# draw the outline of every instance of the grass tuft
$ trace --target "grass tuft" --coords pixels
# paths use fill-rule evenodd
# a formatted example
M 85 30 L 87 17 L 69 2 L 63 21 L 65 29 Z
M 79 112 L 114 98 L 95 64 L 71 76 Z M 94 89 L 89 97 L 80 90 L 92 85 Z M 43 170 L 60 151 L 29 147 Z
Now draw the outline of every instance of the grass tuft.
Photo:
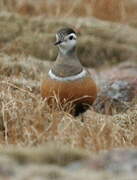
M 54 107 L 50 108 L 46 99 L 42 99 L 40 93 L 40 84 L 51 64 L 48 60 L 55 60 L 57 53 L 57 49 L 52 46 L 55 39 L 55 32 L 61 27 L 68 26 L 73 27 L 78 31 L 79 41 L 78 54 L 84 65 L 89 66 L 102 68 L 102 64 L 110 67 L 113 64 L 128 60 L 135 60 L 137 56 L 136 50 L 137 42 L 136 38 L 137 34 L 135 26 L 98 20 L 90 16 L 98 10 L 93 9 L 91 1 L 71 1 L 65 2 L 61 0 L 59 2 L 39 1 L 39 3 L 29 0 L 30 1 L 15 2 L 15 6 L 12 5 L 13 1 L 1 1 L 0 8 L 8 12 L 0 13 L 0 89 L 0 143 L 8 145 L 11 144 L 16 144 L 20 146 L 31 146 L 43 144 L 50 141 L 55 141 L 67 144 L 72 147 L 79 147 L 87 149 L 91 151 L 98 151 L 102 149 L 110 149 L 116 147 L 136 146 L 136 118 L 137 110 L 136 103 L 132 106 L 134 109 L 129 108 L 126 112 L 117 114 L 113 112 L 113 116 L 105 115 L 95 112 L 91 109 L 81 117 L 75 118 L 69 114 L 72 108 L 71 104 L 66 104 L 63 108 L 56 96 L 55 98 Z M 117 5 L 113 4 L 113 8 L 109 13 L 113 12 Z M 106 3 L 102 6 L 106 7 L 108 1 L 103 1 Z M 109 7 L 115 1 L 110 1 Z M 84 118 L 84 122 L 80 121 Z

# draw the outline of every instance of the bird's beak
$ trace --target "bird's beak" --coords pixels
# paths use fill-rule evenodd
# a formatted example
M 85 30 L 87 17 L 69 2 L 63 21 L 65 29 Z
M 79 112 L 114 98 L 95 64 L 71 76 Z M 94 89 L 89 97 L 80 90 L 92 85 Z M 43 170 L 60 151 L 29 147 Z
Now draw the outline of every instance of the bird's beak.
M 56 42 L 55 41 L 54 45 L 59 45 L 62 41 L 61 40 Z

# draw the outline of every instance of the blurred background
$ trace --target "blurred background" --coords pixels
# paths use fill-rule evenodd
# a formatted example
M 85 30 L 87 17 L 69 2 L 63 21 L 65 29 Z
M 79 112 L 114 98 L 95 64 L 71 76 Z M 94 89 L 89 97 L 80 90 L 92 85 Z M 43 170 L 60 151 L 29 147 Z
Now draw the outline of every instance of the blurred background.
M 17 53 L 22 54 L 31 55 L 37 58 L 49 60 L 54 60 L 56 56 L 56 50 L 51 45 L 54 40 L 56 31 L 60 28 L 66 26 L 70 26 L 76 30 L 80 36 L 79 49 L 78 47 L 79 55 L 81 58 L 82 63 L 87 66 L 96 66 L 101 65 L 105 63 L 113 63 L 119 61 L 127 60 L 127 59 L 137 55 L 133 48 L 136 43 L 136 39 L 134 37 L 136 34 L 136 30 L 137 4 L 136 0 L 88 0 L 70 0 L 66 1 L 62 0 L 38 0 L 40 1 L 32 0 L 1 0 L 0 3 L 0 27 L 1 25 L 0 34 L 0 47 L 4 49 L 7 53 L 13 54 Z M 45 45 L 47 50 L 45 52 Z M 87 55 L 85 60 L 85 54 Z
M 0 0 L 0 148 L 0 180 L 21 180 L 53 180 L 57 179 L 62 180 L 78 180 L 93 179 L 100 180 L 104 179 L 131 180 L 135 180 L 137 176 L 137 153 L 136 149 L 137 143 L 137 57 L 137 0 Z M 96 82 L 99 91 L 98 96 L 93 106 L 83 116 L 85 123 L 81 122 L 81 117 L 75 118 L 65 111 L 61 105 L 57 102 L 57 107 L 50 109 L 46 101 L 41 98 L 40 91 L 40 87 L 41 83 L 57 55 L 57 48 L 53 46 L 56 31 L 63 27 L 69 27 L 74 28 L 78 35 L 78 55 L 82 64 L 88 69 L 91 76 Z
M 101 19 L 120 22 L 121 21 L 129 22 L 130 21 L 135 20 L 137 12 L 136 11 L 137 4 L 136 0 L 99 0 L 101 1 L 93 0 L 77 0 L 75 1 L 71 0 L 67 1 L 61 0 L 38 0 L 40 1 L 34 0 L 1 0 L 0 5 L 1 10 L 3 11 L 7 11 L 14 12 L 24 15 L 32 15 L 30 16 L 37 15 L 45 15 L 48 17 L 55 17 L 61 16 L 66 17 L 70 16 L 81 17 L 89 17 L 94 16 Z

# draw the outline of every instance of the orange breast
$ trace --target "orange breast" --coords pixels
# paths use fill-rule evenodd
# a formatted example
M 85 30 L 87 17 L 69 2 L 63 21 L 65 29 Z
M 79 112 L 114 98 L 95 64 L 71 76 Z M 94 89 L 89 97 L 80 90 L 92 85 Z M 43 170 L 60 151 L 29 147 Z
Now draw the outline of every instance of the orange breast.
M 41 88 L 41 95 L 45 98 L 50 98 L 52 95 L 52 98 L 55 94 L 58 98 L 59 97 L 61 103 L 68 101 L 72 101 L 72 100 L 76 102 L 77 103 L 83 103 L 92 104 L 95 99 L 97 94 L 97 90 L 95 82 L 89 77 L 85 77 L 83 78 L 78 80 L 72 81 L 63 82 L 55 80 L 48 78 L 43 81 Z

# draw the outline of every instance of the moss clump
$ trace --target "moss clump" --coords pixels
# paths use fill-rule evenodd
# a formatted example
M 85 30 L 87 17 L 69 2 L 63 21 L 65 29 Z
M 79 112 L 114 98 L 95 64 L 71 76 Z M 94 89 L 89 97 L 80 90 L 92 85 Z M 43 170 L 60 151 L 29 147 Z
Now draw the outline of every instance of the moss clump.
M 53 35 L 47 35 L 36 33 L 26 33 L 21 36 L 20 36 L 11 44 L 10 45 L 6 50 L 7 53 L 10 54 L 14 54 L 18 53 L 28 55 L 30 55 L 40 59 L 50 60 L 54 60 L 56 56 L 56 50 L 57 49 L 53 48 L 53 43 L 51 42 L 54 42 L 53 37 Z
M 8 150 L 3 149 L 0 153 L 3 154 L 11 156 L 14 159 L 20 163 L 30 163 L 49 164 L 54 164 L 62 166 L 67 165 L 73 162 L 81 160 L 86 159 L 89 157 L 89 154 L 85 151 L 78 148 L 72 148 L 69 146 L 63 144 L 52 142 L 48 143 L 46 143 L 46 144 L 36 148 L 37 147 L 25 148 L 20 148 L 14 149 L 16 148 L 12 147 Z M 58 154 L 56 153 L 57 151 L 58 153 Z
M 18 24 L 14 22 L 12 22 L 0 21 L 0 41 L 5 42 L 9 41 L 15 38 L 21 33 L 21 29 L 19 25 L 20 24 Z
M 40 17 L 36 18 L 32 17 L 25 18 L 21 16 L 13 15 L 6 15 L 8 16 L 0 15 L 0 23 L 1 27 L 0 32 L 0 44 L 4 49 L 5 52 L 11 55 L 17 53 L 21 54 L 30 55 L 40 59 L 49 60 L 51 61 L 56 59 L 57 53 L 57 49 L 53 47 L 53 43 L 55 40 L 55 34 L 57 30 L 63 27 L 70 27 L 74 28 L 78 26 L 80 31 L 81 36 L 79 37 L 78 50 L 78 54 L 80 58 L 82 63 L 87 66 L 99 66 L 103 64 L 109 63 L 111 64 L 137 57 L 136 49 L 137 45 L 136 37 L 137 33 L 135 29 L 129 26 L 121 25 L 114 23 L 107 22 L 101 21 L 91 18 L 67 18 L 69 19 L 60 18 L 59 20 L 51 18 L 47 19 L 44 17 Z M 6 43 L 4 42 L 8 42 L 8 47 Z
M 128 59 L 136 56 L 136 53 L 134 48 L 130 47 L 127 46 L 129 45 L 120 44 L 116 42 L 110 41 L 104 41 L 103 39 L 87 36 L 83 37 L 81 37 L 81 38 L 78 45 L 78 54 L 80 58 L 83 65 L 88 66 L 99 66 L 105 64 L 111 64 L 118 63 L 122 61 L 124 61 Z

